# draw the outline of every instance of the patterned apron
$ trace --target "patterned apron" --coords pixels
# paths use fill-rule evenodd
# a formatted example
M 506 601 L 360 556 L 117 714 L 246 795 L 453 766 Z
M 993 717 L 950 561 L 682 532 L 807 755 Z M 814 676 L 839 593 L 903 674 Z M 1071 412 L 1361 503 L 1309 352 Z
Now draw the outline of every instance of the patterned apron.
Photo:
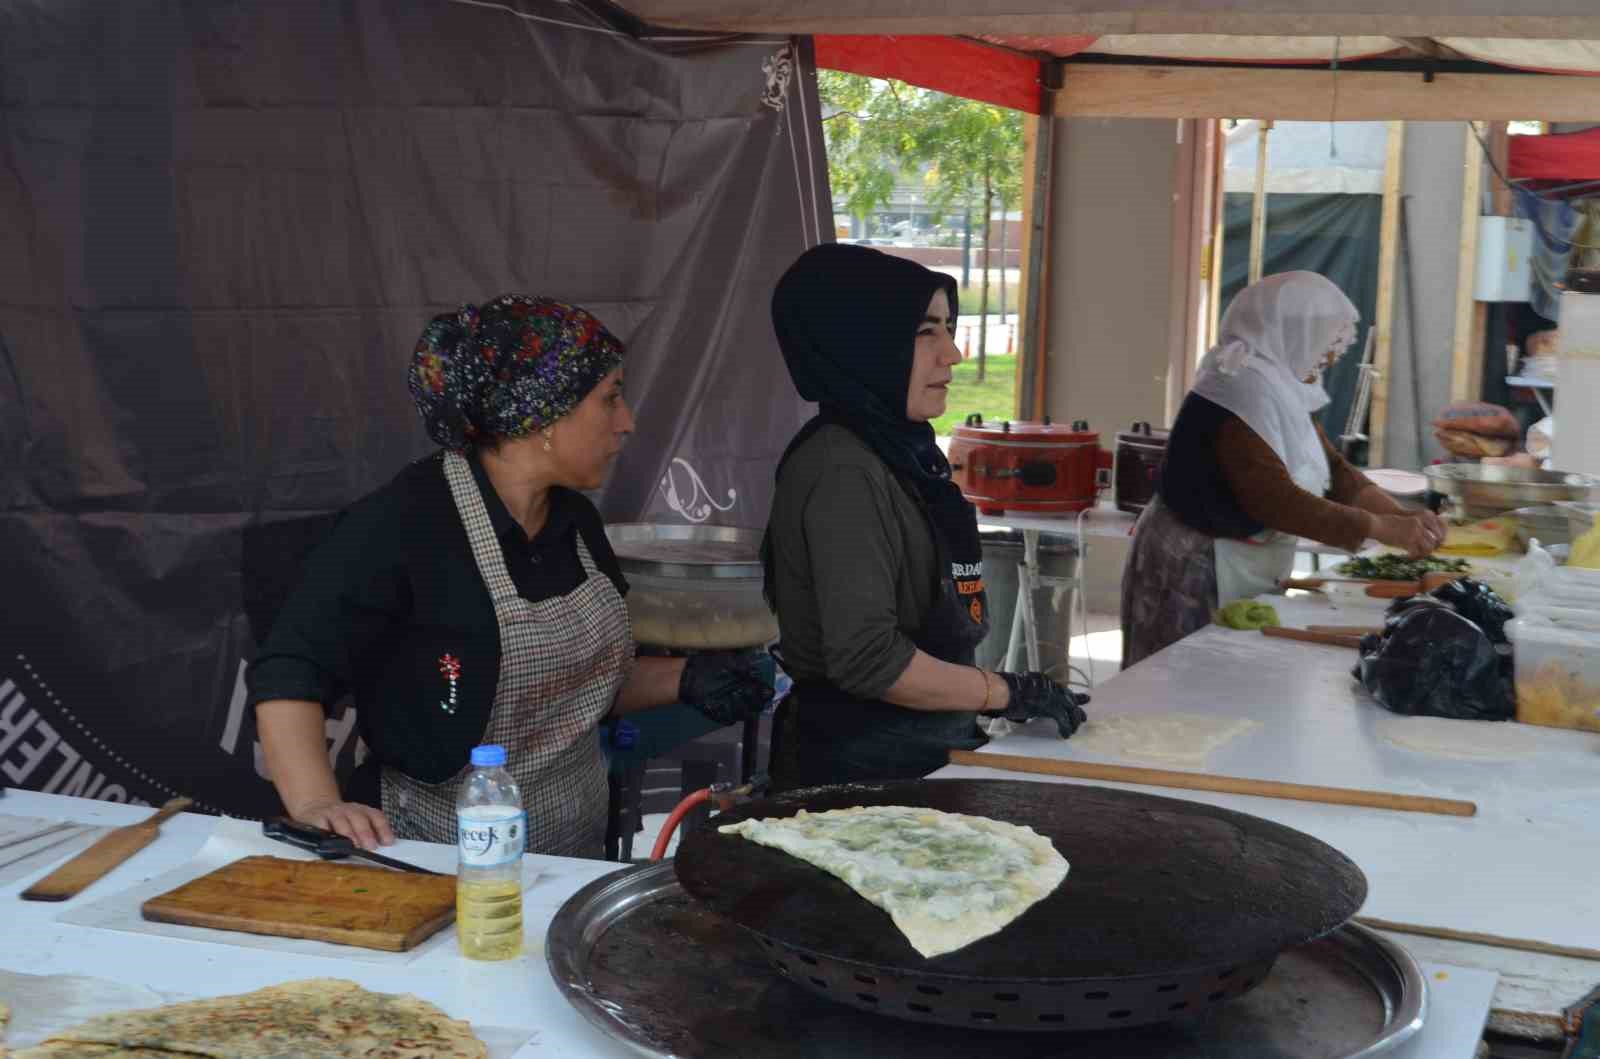
M 505 746 L 508 770 L 519 785 L 528 818 L 528 852 L 602 858 L 608 801 L 607 767 L 597 734 L 598 722 L 608 713 L 634 662 L 631 629 L 625 603 L 610 578 L 597 569 L 580 534 L 576 543 L 586 579 L 569 594 L 534 604 L 518 594 L 470 468 L 462 456 L 449 452 L 444 459 L 445 474 L 470 540 L 478 569 L 491 594 L 500 631 L 501 655 L 496 695 L 482 742 Z M 381 774 L 382 806 L 398 837 L 446 843 L 456 842 L 455 799 L 468 765 L 455 776 L 439 784 L 424 783 L 386 766 Z

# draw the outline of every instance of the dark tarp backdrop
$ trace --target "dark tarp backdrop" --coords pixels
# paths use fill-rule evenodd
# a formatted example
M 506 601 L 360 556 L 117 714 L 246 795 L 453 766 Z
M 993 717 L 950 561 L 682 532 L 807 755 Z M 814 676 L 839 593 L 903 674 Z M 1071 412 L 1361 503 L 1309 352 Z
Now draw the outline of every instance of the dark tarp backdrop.
M 1332 399 L 1319 420 L 1336 447 L 1345 426 L 1356 390 L 1363 351 L 1376 307 L 1376 283 L 1382 196 L 1364 194 L 1272 193 L 1267 198 L 1263 275 L 1301 269 L 1318 273 L 1337 284 L 1362 315 L 1356 340 L 1324 378 L 1324 385 Z M 1220 297 L 1223 312 L 1248 281 L 1253 195 L 1234 192 L 1225 195 L 1225 238 Z M 1364 462 L 1363 445 L 1352 455 L 1356 463 Z
M 764 525 L 776 457 L 809 412 L 790 387 L 770 329 L 769 294 L 779 274 L 805 247 L 833 236 L 812 62 L 806 41 L 622 33 L 602 8 L 556 0 L 185 4 L 164 0 L 109 4 L 0 0 L 0 532 L 9 602 L 0 627 L 0 784 L 117 800 L 156 801 L 184 792 L 207 808 L 254 816 L 277 809 L 243 704 L 242 669 L 302 556 L 339 509 L 430 450 L 404 383 L 410 349 L 429 315 L 514 290 L 583 303 L 629 344 L 628 387 L 639 425 L 599 501 L 607 518 Z M 346 770 L 356 752 L 352 709 L 328 720 L 329 751 Z

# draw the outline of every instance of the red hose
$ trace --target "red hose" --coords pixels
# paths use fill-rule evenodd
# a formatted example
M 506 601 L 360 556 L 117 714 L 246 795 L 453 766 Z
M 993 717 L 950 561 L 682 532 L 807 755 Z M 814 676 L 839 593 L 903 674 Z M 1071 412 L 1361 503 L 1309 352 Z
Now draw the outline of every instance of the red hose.
M 667 819 L 652 851 L 650 861 L 655 862 L 663 859 L 673 834 L 685 816 L 698 805 L 709 800 L 711 793 L 710 787 L 693 792 L 686 797 L 676 806 Z

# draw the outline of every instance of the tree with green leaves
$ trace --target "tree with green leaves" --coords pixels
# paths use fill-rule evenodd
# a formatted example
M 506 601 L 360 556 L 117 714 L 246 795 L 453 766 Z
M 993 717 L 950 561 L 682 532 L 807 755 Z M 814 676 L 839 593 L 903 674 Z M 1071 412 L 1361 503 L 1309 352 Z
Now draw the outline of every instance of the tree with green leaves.
M 897 82 L 830 71 L 819 72 L 831 186 L 853 216 L 865 216 L 889 202 L 900 176 L 921 171 L 928 186 L 930 203 L 946 214 L 981 212 L 983 256 L 978 333 L 977 378 L 983 380 L 985 369 L 992 211 L 998 205 L 1003 217 L 1020 200 L 1023 153 L 1022 113 Z M 1005 312 L 1004 259 L 1002 246 L 1001 311 Z

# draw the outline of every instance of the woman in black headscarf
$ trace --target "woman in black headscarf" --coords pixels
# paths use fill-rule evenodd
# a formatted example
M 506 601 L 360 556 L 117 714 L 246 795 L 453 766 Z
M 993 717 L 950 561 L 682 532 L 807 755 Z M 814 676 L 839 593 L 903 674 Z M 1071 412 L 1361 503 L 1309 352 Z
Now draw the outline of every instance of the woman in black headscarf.
M 767 594 L 779 618 L 782 662 L 796 685 L 779 712 L 772 771 L 780 787 L 923 776 L 947 763 L 950 748 L 973 749 L 986 741 L 975 721 L 980 712 L 1020 721 L 1042 716 L 1055 721 L 1064 739 L 1084 720 L 1083 700 L 1041 674 L 990 673 L 974 667 L 975 648 L 989 630 L 976 513 L 954 483 L 929 421 L 945 412 L 952 366 L 962 358 L 953 340 L 958 298 L 954 280 L 915 263 L 863 247 L 829 244 L 805 252 L 780 280 L 773 298 L 773 321 L 789 371 L 802 398 L 820 403 L 820 413 L 797 434 L 781 460 L 764 550 Z

